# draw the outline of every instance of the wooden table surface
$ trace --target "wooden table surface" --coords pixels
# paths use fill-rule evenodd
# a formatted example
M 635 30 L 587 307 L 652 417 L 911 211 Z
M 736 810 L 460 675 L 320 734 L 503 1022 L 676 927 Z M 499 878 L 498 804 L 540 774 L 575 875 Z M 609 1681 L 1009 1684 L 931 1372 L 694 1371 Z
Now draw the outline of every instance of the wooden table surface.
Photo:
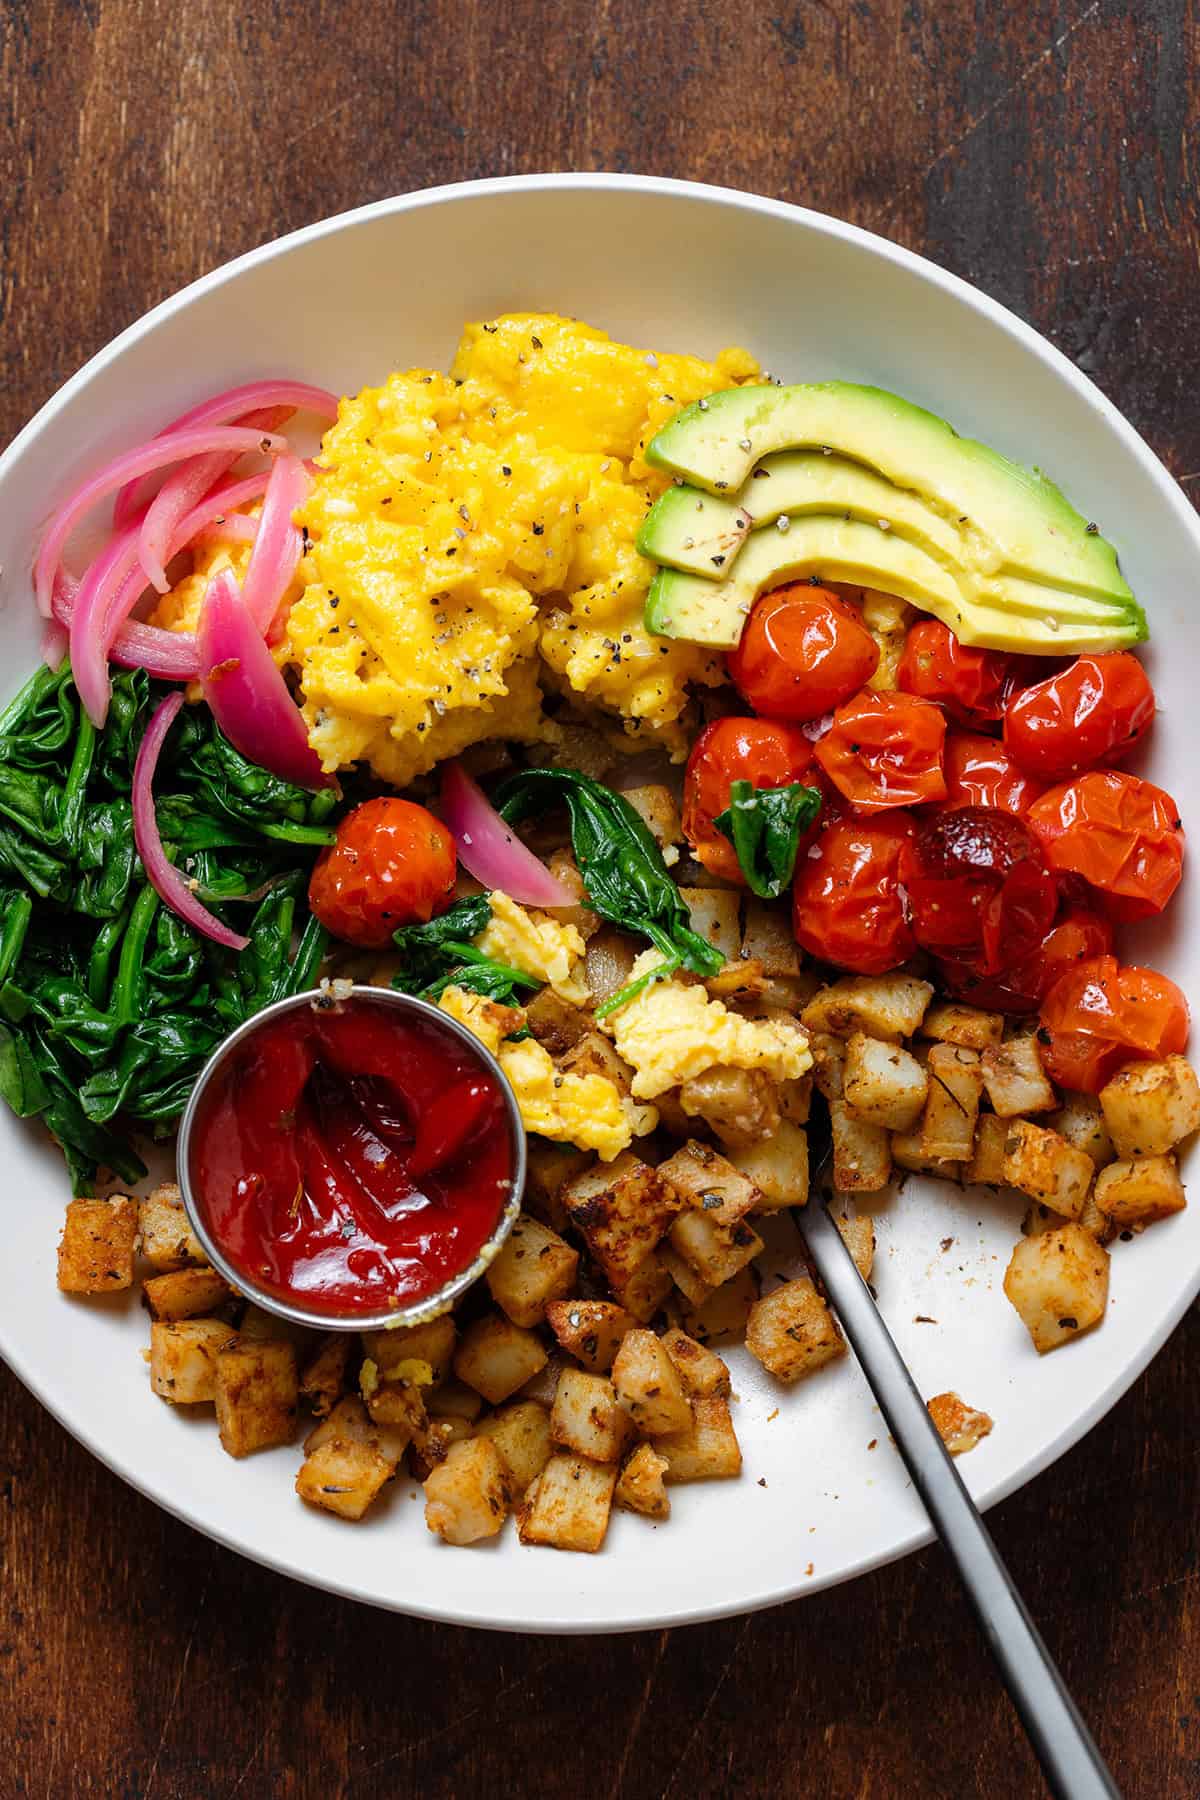
M 625 169 L 729 184 L 819 207 L 929 254 L 1029 318 L 1100 384 L 1200 498 L 1198 211 L 1200 12 L 1192 0 L 1019 0 L 1005 8 L 954 0 L 770 0 L 763 8 L 721 8 L 706 0 L 413 0 L 391 5 L 362 0 L 9 0 L 0 11 L 0 439 L 8 438 L 81 362 L 150 305 L 225 259 L 314 219 L 397 192 L 461 178 L 551 169 Z M 647 1797 L 804 1794 L 821 1800 L 1040 1795 L 1039 1777 L 941 1554 L 935 1550 L 785 1609 L 708 1626 L 603 1641 L 488 1636 L 390 1617 L 286 1582 L 213 1545 L 127 1489 L 63 1433 L 5 1371 L 0 1371 L 0 1796 L 224 1797 L 525 1794 Z M 1200 1793 L 1200 1469 L 1194 1420 L 1200 1320 L 1193 1314 L 1113 1413 L 1084 1443 L 991 1516 L 996 1536 L 1127 1795 L 1164 1800 Z

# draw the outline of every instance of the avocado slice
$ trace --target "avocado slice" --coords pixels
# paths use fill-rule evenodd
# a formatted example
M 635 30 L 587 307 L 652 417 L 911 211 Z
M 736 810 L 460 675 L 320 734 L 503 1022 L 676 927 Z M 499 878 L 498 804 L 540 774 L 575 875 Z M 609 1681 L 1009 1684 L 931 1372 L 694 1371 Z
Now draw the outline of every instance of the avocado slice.
M 683 409 L 657 433 L 645 452 L 648 462 L 714 494 L 738 497 L 757 462 L 784 449 L 826 449 L 876 470 L 893 485 L 919 496 L 946 519 L 994 546 L 1002 569 L 1053 588 L 1129 602 L 1133 596 L 1118 567 L 1115 549 L 1089 525 L 1044 475 L 1013 463 L 981 443 L 958 436 L 945 421 L 883 389 L 837 381 L 789 386 L 748 386 L 720 391 Z
M 748 534 L 787 515 L 792 519 L 811 513 L 837 515 L 873 524 L 885 521 L 889 528 L 947 566 L 958 568 L 970 552 L 965 527 L 949 522 L 916 495 L 899 488 L 869 468 L 841 456 L 807 449 L 773 454 L 757 466 L 734 498 L 717 497 L 690 486 L 673 486 L 664 491 L 645 518 L 636 540 L 639 553 L 658 563 L 715 580 L 725 579 Z M 985 559 L 988 547 L 978 546 Z
M 723 647 L 736 646 L 746 617 L 759 594 L 786 581 L 805 578 L 877 588 L 907 600 L 942 620 L 963 643 L 1000 650 L 1058 655 L 1126 647 L 1147 637 L 1144 615 L 1135 601 L 1067 594 L 1018 577 L 985 577 L 944 567 L 912 543 L 876 525 L 828 515 L 809 515 L 789 522 L 788 530 L 770 529 L 752 533 L 724 582 L 660 566 L 652 582 L 645 607 L 645 627 L 655 634 Z

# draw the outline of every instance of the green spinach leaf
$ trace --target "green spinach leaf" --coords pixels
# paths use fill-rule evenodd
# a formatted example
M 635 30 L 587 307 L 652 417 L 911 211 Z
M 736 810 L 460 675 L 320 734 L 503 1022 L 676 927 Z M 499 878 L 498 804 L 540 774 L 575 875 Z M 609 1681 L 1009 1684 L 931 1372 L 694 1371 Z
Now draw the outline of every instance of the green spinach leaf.
M 713 820 L 715 825 L 733 845 L 743 874 L 752 892 L 763 899 L 777 899 L 789 885 L 793 875 L 800 836 L 814 820 L 821 806 L 820 791 L 795 783 L 772 789 L 757 789 L 747 780 L 736 780 L 730 785 L 730 806 Z

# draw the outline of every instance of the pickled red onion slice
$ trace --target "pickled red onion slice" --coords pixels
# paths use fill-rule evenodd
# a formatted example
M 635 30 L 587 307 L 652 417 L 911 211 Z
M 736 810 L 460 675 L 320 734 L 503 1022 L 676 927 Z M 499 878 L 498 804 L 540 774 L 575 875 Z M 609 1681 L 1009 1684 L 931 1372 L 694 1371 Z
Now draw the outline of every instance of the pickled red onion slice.
M 239 458 L 226 452 L 190 458 L 169 474 L 149 505 L 141 523 L 138 540 L 138 558 L 147 579 L 161 595 L 169 589 L 165 566 L 171 555 L 170 545 L 179 521 L 200 502 L 229 471 Z M 274 407 L 261 409 L 235 421 L 239 427 L 264 432 L 273 432 L 289 417 L 289 408 Z
M 222 570 L 210 584 L 202 607 L 197 637 L 201 682 L 205 697 L 222 732 L 244 757 L 291 783 L 311 788 L 332 785 L 308 741 L 305 724 L 244 597 L 229 570 Z
M 443 765 L 441 776 L 441 808 L 443 821 L 455 838 L 459 860 L 468 871 L 487 888 L 498 888 L 519 903 L 551 908 L 573 905 L 572 897 L 494 809 L 480 788 L 456 760 Z

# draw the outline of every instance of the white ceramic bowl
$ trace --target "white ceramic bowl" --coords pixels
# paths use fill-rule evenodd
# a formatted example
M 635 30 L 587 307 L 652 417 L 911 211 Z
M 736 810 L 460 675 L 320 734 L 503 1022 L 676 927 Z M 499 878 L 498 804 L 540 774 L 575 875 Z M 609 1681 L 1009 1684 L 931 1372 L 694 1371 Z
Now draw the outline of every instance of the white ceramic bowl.
M 47 508 L 109 454 L 152 431 L 203 394 L 264 373 L 290 373 L 349 393 L 398 366 L 448 364 L 462 321 L 530 307 L 578 315 L 633 343 L 709 353 L 742 342 L 784 379 L 848 378 L 894 389 L 1019 460 L 1037 461 L 1114 542 L 1155 635 L 1148 659 L 1163 710 L 1144 767 L 1176 796 L 1186 820 L 1200 818 L 1195 686 L 1200 624 L 1193 597 L 1200 557 L 1198 520 L 1160 463 L 1093 385 L 1027 326 L 970 287 L 889 243 L 819 215 L 743 194 L 658 180 L 586 174 L 476 183 L 408 195 L 319 224 L 232 263 L 151 312 L 72 378 L 0 459 L 0 593 L 5 698 L 32 668 L 38 642 L 28 572 Z M 735 1356 L 736 1419 L 746 1458 L 741 1480 L 675 1490 L 668 1525 L 617 1514 L 604 1553 L 593 1558 L 518 1547 L 514 1534 L 467 1554 L 440 1546 L 423 1528 L 416 1490 L 400 1484 L 369 1521 L 353 1527 L 304 1508 L 292 1494 L 296 1449 L 233 1462 L 220 1451 L 211 1418 L 187 1418 L 152 1397 L 141 1356 L 147 1320 L 133 1298 L 73 1301 L 55 1292 L 55 1248 L 67 1184 L 57 1153 L 2 1112 L 7 1290 L 0 1316 L 0 1351 L 61 1422 L 125 1479 L 223 1543 L 322 1587 L 411 1613 L 493 1627 L 574 1631 L 663 1626 L 755 1608 L 841 1581 L 926 1543 L 930 1531 L 852 1358 L 783 1393 L 744 1355 Z M 1097 1333 L 1040 1360 L 999 1287 L 1020 1214 L 1012 1203 L 913 1180 L 877 1213 L 879 1300 L 926 1395 L 950 1387 L 995 1416 L 995 1432 L 960 1467 L 983 1505 L 1013 1492 L 1098 1422 L 1158 1349 L 1200 1286 L 1200 1205 L 1114 1250 L 1110 1315 Z M 1165 922 L 1134 943 L 1192 993 L 1200 991 L 1200 943 L 1194 883 L 1185 883 Z

